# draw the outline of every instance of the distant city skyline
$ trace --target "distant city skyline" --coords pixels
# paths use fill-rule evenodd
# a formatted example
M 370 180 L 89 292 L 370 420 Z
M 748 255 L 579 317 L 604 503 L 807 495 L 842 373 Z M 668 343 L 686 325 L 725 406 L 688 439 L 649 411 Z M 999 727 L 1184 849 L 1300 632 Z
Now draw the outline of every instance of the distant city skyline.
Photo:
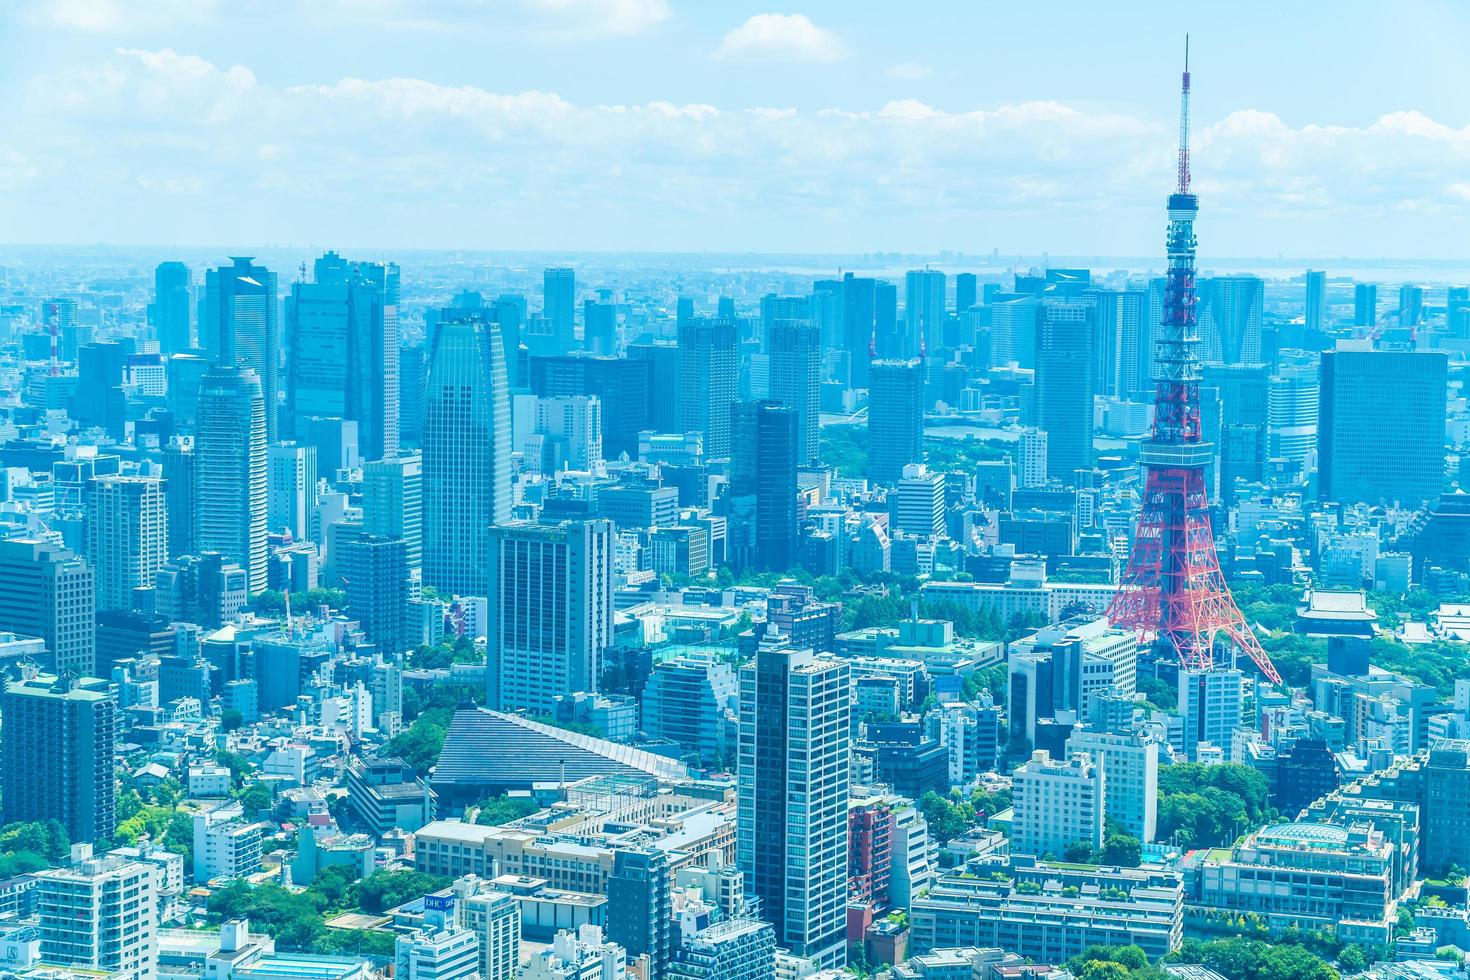
M 1470 250 L 1453 230 L 1470 215 L 1470 113 L 1460 102 L 1470 71 L 1453 47 L 1470 11 L 1446 2 L 1292 8 L 1255 3 L 1195 12 L 1149 2 L 1118 12 L 1074 4 L 1044 22 L 1028 10 L 969 4 L 932 5 L 906 18 L 825 0 L 778 13 L 750 3 L 698 4 L 666 0 L 341 0 L 314 4 L 216 3 L 209 0 L 48 0 L 0 12 L 0 79 L 11 134 L 0 161 L 10 243 L 166 245 L 216 242 L 327 242 L 348 249 L 456 248 L 541 250 L 859 253 L 875 251 L 1106 255 L 1156 254 L 1159 187 L 1167 187 L 1182 34 L 1193 33 L 1202 265 L 1213 256 L 1468 257 Z M 1413 22 L 1437 25 L 1415 35 L 1415 58 L 1384 45 Z

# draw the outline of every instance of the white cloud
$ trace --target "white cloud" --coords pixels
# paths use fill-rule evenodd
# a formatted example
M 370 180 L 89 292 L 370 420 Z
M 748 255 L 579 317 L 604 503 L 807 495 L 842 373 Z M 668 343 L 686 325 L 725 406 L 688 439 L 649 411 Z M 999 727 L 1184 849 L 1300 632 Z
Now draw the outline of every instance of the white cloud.
M 561 19 L 568 33 L 581 36 L 614 35 L 632 35 L 644 32 L 671 18 L 672 12 L 667 0 L 528 0 L 531 7 L 542 13 Z
M 1009 245 L 1118 254 L 1153 254 L 1162 199 L 1172 182 L 1173 122 L 1043 101 L 958 110 L 932 101 L 897 99 L 878 107 L 749 107 L 655 100 L 630 105 L 576 102 L 547 91 L 502 92 L 401 77 L 356 78 L 280 88 L 241 65 L 225 66 L 169 49 L 122 48 L 93 65 L 58 72 L 1 95 L 17 107 L 0 160 L 0 185 L 8 194 L 7 235 L 18 240 L 54 237 L 68 213 L 82 240 L 136 241 L 145 236 L 184 241 L 336 240 L 406 246 L 857 249 L 906 247 L 917 240 L 943 247 Z M 1340 252 L 1413 254 L 1430 213 L 1439 229 L 1470 220 L 1470 134 L 1415 112 L 1393 113 L 1352 126 L 1290 125 L 1271 112 L 1245 108 L 1196 129 L 1194 171 L 1204 210 L 1200 227 L 1206 255 L 1292 252 L 1313 233 Z
M 932 67 L 926 64 L 909 62 L 892 65 L 883 72 L 888 78 L 900 81 L 914 82 L 928 79 L 932 74 Z
M 764 59 L 813 62 L 834 62 L 848 57 L 850 52 L 845 43 L 834 33 L 816 25 L 804 14 L 763 13 L 752 16 L 741 25 L 725 35 L 714 55 L 720 59 Z
M 33 0 L 32 15 L 39 24 L 93 32 L 143 31 L 172 28 L 182 23 L 196 23 L 208 18 L 217 6 L 217 0 Z

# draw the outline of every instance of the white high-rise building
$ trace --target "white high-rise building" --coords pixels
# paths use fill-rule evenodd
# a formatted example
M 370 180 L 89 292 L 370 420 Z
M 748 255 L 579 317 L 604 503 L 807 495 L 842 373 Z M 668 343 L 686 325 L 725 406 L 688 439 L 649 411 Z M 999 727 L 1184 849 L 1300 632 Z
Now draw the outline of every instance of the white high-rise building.
M 1159 751 L 1158 743 L 1140 733 L 1119 733 L 1078 728 L 1074 730 L 1067 742 L 1068 754 L 1087 753 L 1101 766 L 1106 787 L 1105 815 L 1115 821 L 1143 843 L 1152 842 L 1156 834 Z
M 1208 670 L 1180 669 L 1178 679 L 1178 710 L 1182 718 L 1183 742 L 1179 747 L 1192 762 L 1198 760 L 1200 743 L 1207 743 L 1222 752 L 1227 761 L 1231 759 L 1235 729 L 1243 723 L 1244 676 L 1239 669 L 1229 668 Z
M 268 489 L 267 494 L 268 530 L 275 533 L 286 531 L 297 541 L 307 540 L 310 536 L 311 522 L 317 503 L 317 483 L 316 446 L 291 441 L 269 446 L 267 456 Z
M 1042 487 L 1046 483 L 1047 475 L 1048 438 L 1045 431 L 1031 427 L 1020 434 L 1017 459 L 1018 479 L 1020 486 L 1024 488 Z
M 779 646 L 779 635 L 759 649 L 754 660 L 741 669 L 739 730 L 737 860 L 753 895 L 761 901 L 761 916 L 774 925 L 778 945 L 823 967 L 839 967 L 845 962 L 851 690 L 850 671 L 845 661 Z
M 1105 821 L 1104 771 L 1087 753 L 1078 753 L 1063 761 L 1053 760 L 1045 750 L 1037 750 L 1030 761 L 1014 771 L 1012 787 L 1014 814 L 1010 845 L 1011 853 L 1062 858 L 1068 845 L 1083 840 L 1096 849 L 1103 845 Z
M 132 610 L 132 589 L 152 586 L 154 577 L 168 560 L 168 529 L 166 501 L 162 481 L 151 477 L 113 475 L 94 478 L 89 484 L 87 496 L 87 555 L 96 573 L 96 606 L 98 610 Z
M 200 386 L 195 447 L 195 546 L 199 551 L 217 551 L 238 564 L 246 571 L 248 593 L 266 588 L 268 515 L 266 411 L 259 380 L 252 369 L 220 364 L 208 370 Z
M 232 801 L 193 814 L 193 878 L 196 883 L 203 884 L 218 878 L 232 878 L 248 876 L 261 870 L 262 830 L 260 824 L 245 819 L 242 804 Z
M 903 474 L 897 485 L 897 509 L 895 527 L 906 534 L 922 538 L 943 536 L 945 532 L 945 491 L 943 474 L 929 471 L 923 464 L 909 464 L 904 467 Z
M 523 448 L 526 467 L 530 472 L 551 475 L 561 471 L 599 472 L 603 463 L 602 440 L 602 403 L 596 396 L 560 396 L 536 399 L 532 430 L 526 437 Z
M 154 980 L 158 972 L 156 869 L 148 864 L 116 857 L 92 858 L 90 844 L 73 847 L 74 861 L 69 867 L 50 869 L 36 873 L 36 905 L 41 937 L 41 953 L 46 964 L 74 969 L 99 971 L 124 980 Z
M 462 879 L 454 885 L 456 893 L 465 893 L 459 900 L 459 918 L 463 927 L 476 935 L 479 945 L 479 969 L 481 980 L 513 980 L 519 965 L 519 947 L 521 936 L 520 901 L 510 893 L 495 891 L 474 891 L 475 883 L 469 879 Z
M 488 562 L 488 613 L 485 634 L 489 642 L 487 680 L 489 705 L 503 709 L 550 713 L 557 695 L 597 691 L 605 652 L 613 641 L 613 525 L 605 519 L 549 525 L 519 521 L 491 528 Z
M 450 926 L 444 927 L 426 927 L 398 935 L 395 944 L 395 980 L 466 980 L 478 976 L 479 960 L 479 941 L 474 932 Z M 427 895 L 426 902 L 439 897 Z

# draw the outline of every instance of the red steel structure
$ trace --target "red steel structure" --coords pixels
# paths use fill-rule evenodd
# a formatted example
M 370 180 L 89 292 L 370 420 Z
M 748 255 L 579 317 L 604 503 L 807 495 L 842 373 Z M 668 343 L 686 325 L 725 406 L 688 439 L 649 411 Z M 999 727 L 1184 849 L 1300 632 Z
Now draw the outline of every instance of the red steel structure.
M 1235 603 L 1219 567 L 1203 473 L 1212 460 L 1212 446 L 1202 439 L 1200 408 L 1194 220 L 1198 212 L 1198 198 L 1190 192 L 1188 39 L 1182 82 L 1177 188 L 1168 200 L 1168 264 L 1161 335 L 1158 342 L 1155 412 L 1152 436 L 1142 447 L 1142 460 L 1147 472 L 1146 488 L 1130 558 L 1107 614 L 1112 625 L 1135 629 L 1141 638 L 1173 651 L 1182 667 L 1204 669 L 1213 667 L 1215 642 L 1222 635 L 1248 655 L 1274 684 L 1282 680 Z

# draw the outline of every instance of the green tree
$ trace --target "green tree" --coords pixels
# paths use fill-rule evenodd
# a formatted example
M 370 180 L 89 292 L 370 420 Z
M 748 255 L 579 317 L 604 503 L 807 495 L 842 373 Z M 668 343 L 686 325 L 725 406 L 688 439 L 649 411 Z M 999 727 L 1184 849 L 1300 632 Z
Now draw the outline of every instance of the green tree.
M 233 708 L 225 708 L 221 710 L 220 719 L 220 727 L 223 732 L 232 732 L 242 727 L 244 720 L 243 713 L 237 709 Z
M 377 870 L 357 884 L 358 900 L 363 911 L 379 914 L 435 891 L 448 887 L 452 880 L 421 872 Z
M 1093 849 L 1091 843 L 1085 840 L 1079 840 L 1069 843 L 1066 847 L 1064 853 L 1065 860 L 1072 863 L 1090 863 L 1093 855 Z
M 928 825 L 929 832 L 938 840 L 944 842 L 964 834 L 974 825 L 975 815 L 973 807 L 967 802 L 960 802 L 940 795 L 932 790 L 922 796 L 919 802 L 919 809 L 923 814 Z
M 503 794 L 498 796 L 488 797 L 478 804 L 479 809 L 475 819 L 475 824 L 489 826 L 498 826 L 537 812 L 539 808 L 532 799 L 524 797 L 510 797 Z
M 1117 834 L 1107 836 L 1101 855 L 1101 863 L 1121 867 L 1138 867 L 1141 862 L 1141 842 L 1135 837 L 1125 834 Z
M 1337 963 L 1341 969 L 1350 973 L 1358 973 L 1366 969 L 1368 965 L 1368 960 L 1362 948 L 1350 945 L 1343 948 L 1339 954 Z

